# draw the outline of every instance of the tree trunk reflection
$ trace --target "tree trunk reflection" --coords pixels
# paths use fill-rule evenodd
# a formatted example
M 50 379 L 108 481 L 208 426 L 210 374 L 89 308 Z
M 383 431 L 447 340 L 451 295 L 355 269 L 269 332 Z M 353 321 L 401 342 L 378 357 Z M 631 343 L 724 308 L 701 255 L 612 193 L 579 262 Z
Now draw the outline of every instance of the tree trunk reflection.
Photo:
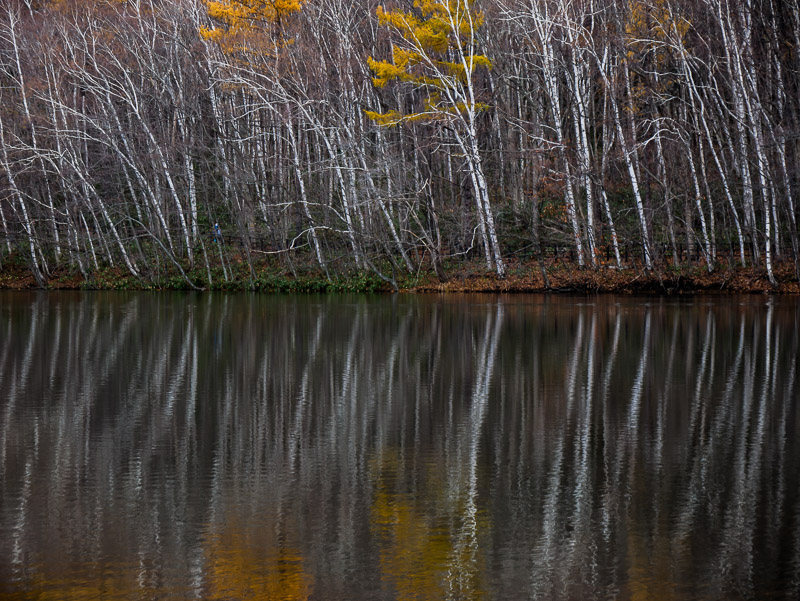
M 272 297 L 243 295 L 53 294 L 0 294 L 0 593 L 14 599 L 185 596 L 212 599 L 473 599 L 712 598 L 795 597 L 800 589 L 800 418 L 797 383 L 800 307 L 794 299 L 735 298 L 683 301 L 553 297 Z

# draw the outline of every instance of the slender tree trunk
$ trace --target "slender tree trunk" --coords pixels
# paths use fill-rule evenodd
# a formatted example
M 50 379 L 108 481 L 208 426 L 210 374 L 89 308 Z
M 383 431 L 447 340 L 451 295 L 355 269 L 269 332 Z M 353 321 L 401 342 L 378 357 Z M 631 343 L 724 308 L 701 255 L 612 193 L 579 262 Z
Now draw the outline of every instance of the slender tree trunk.
M 45 288 L 46 281 L 41 269 L 37 255 L 38 247 L 34 230 L 33 224 L 29 215 L 28 208 L 22 193 L 17 185 L 15 177 L 9 160 L 5 134 L 5 129 L 2 116 L 2 111 L 0 111 L 0 149 L 2 152 L 2 166 L 6 173 L 7 178 L 13 195 L 16 200 L 22 215 L 22 224 L 26 234 L 27 238 L 30 261 L 30 267 L 38 285 Z
M 570 164 L 567 157 L 565 136 L 562 124 L 563 123 L 560 94 L 558 84 L 556 66 L 550 38 L 551 31 L 547 24 L 540 21 L 539 25 L 542 42 L 544 46 L 542 56 L 546 86 L 551 105 L 553 117 L 553 127 L 556 133 L 559 155 L 564 168 L 567 215 L 572 229 L 573 242 L 576 252 L 579 267 L 584 267 L 585 261 L 581 233 L 578 218 Z
M 644 209 L 644 205 L 640 189 L 633 156 L 635 152 L 635 138 L 633 142 L 634 148 L 629 148 L 624 132 L 619 107 L 614 95 L 610 92 L 609 96 L 618 138 L 629 175 L 631 183 L 642 235 L 642 244 L 645 267 L 649 270 L 653 269 L 652 254 L 650 249 L 649 232 Z M 627 70 L 627 62 L 623 59 L 617 69 Z M 604 77 L 608 85 L 608 79 Z

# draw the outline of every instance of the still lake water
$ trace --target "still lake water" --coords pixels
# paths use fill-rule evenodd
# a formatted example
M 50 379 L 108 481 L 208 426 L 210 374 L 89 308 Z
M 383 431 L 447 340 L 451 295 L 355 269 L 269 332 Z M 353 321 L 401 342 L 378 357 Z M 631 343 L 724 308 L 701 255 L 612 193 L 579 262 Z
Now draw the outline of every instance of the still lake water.
M 426 296 L 336 297 L 147 293 L 0 292 L 0 599 L 421 600 L 452 599 L 800 599 L 800 301 L 796 298 L 740 297 L 678 299 L 550 296 Z

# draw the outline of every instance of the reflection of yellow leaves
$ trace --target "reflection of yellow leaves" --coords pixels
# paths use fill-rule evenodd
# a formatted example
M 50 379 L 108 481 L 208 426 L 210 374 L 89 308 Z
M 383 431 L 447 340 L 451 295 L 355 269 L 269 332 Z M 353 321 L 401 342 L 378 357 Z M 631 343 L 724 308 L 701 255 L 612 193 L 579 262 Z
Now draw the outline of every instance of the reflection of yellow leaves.
M 206 548 L 208 566 L 207 570 L 208 590 L 206 600 L 249 599 L 264 601 L 292 601 L 308 599 L 312 588 L 312 579 L 304 570 L 302 554 L 294 549 L 281 545 L 277 547 L 262 549 L 247 539 L 243 531 L 233 530 L 211 535 Z
M 627 539 L 628 559 L 629 565 L 627 573 L 630 598 L 634 601 L 669 601 L 676 597 L 676 587 L 671 575 L 673 552 L 668 543 L 669 537 L 658 537 L 650 541 L 635 529 L 631 528 L 628 533 Z
M 410 496 L 393 490 L 389 484 L 396 476 L 397 461 L 387 457 L 382 465 L 377 467 L 377 483 L 375 497 L 372 504 L 371 521 L 372 530 L 380 537 L 381 543 L 380 561 L 383 574 L 395 585 L 398 599 L 440 599 L 446 596 L 447 586 L 446 577 L 448 559 L 452 552 L 452 544 L 445 528 L 437 528 L 414 509 Z
M 254 531 L 246 524 L 224 524 L 215 528 L 203 544 L 204 561 L 203 566 L 202 599 L 210 601 L 306 601 L 312 593 L 313 577 L 306 572 L 304 558 L 298 549 L 275 535 L 272 529 Z M 147 570 L 143 584 L 141 558 L 134 548 L 116 562 L 76 564 L 64 564 L 60 562 L 43 562 L 42 566 L 66 566 L 46 572 L 37 572 L 24 583 L 25 590 L 0 594 L 3 601 L 128 601 L 132 599 L 186 598 L 187 590 L 165 588 L 169 584 L 162 581 L 155 563 L 152 571 Z
M 81 566 L 90 574 L 48 575 L 38 574 L 25 584 L 26 590 L 12 593 L 4 593 L 2 597 L 4 601 L 95 601 L 100 600 L 117 601 L 154 596 L 156 592 L 140 586 L 134 569 L 106 571 L 99 565 Z
M 378 538 L 381 550 L 380 561 L 383 577 L 394 585 L 397 599 L 438 599 L 452 597 L 477 600 L 486 596 L 481 583 L 476 541 L 465 535 L 465 527 L 470 520 L 465 511 L 464 499 L 448 494 L 446 477 L 433 465 L 425 473 L 426 489 L 409 493 L 398 489 L 399 483 L 406 479 L 402 463 L 393 453 L 387 453 L 372 463 L 372 479 L 375 491 L 371 511 L 371 530 Z M 489 527 L 481 519 L 471 524 L 478 529 Z

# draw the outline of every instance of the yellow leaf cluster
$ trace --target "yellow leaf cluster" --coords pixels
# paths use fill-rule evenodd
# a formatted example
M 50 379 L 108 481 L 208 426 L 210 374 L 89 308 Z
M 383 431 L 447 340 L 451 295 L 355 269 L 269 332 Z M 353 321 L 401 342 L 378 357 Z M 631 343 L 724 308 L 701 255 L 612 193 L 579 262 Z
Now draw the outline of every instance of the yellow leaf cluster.
M 399 78 L 403 73 L 402 68 L 386 61 L 377 61 L 370 57 L 367 60 L 368 65 L 374 74 L 373 81 L 374 86 L 380 88 L 384 87 L 388 82 Z
M 400 9 L 388 10 L 381 6 L 377 7 L 376 12 L 380 25 L 393 27 L 407 40 L 427 51 L 438 53 L 444 53 L 452 43 L 458 43 L 458 39 L 469 37 L 483 25 L 485 17 L 482 12 L 474 9 L 474 0 L 415 0 L 414 6 L 422 16 L 422 19 L 411 13 Z
M 213 19 L 222 23 L 231 30 L 248 29 L 274 23 L 284 17 L 301 10 L 301 0 L 208 0 L 206 3 L 209 16 Z
M 243 50 L 246 46 L 259 45 L 257 38 L 263 36 L 265 29 L 271 29 L 281 24 L 286 18 L 302 9 L 302 0 L 205 0 L 208 15 L 217 24 L 211 27 L 200 27 L 200 34 L 204 39 L 218 43 L 227 51 Z
M 391 127 L 400 123 L 403 119 L 402 115 L 397 110 L 391 110 L 385 113 L 382 113 L 366 110 L 365 111 L 366 116 L 380 125 Z
M 438 23 L 431 21 L 427 22 L 410 13 L 400 10 L 387 11 L 381 5 L 375 10 L 380 25 L 393 27 L 407 40 L 422 47 L 426 50 L 437 52 L 444 52 L 448 44 L 447 30 Z
M 404 121 L 428 121 L 448 118 L 468 109 L 483 110 L 484 106 L 477 103 L 473 106 L 453 106 L 441 101 L 440 92 L 445 88 L 468 82 L 468 68 L 471 74 L 480 67 L 491 68 L 491 61 L 484 55 L 471 53 L 468 44 L 473 44 L 476 31 L 484 22 L 484 14 L 474 7 L 475 0 L 414 0 L 415 13 L 398 9 L 388 10 L 380 6 L 375 10 L 380 25 L 393 29 L 405 42 L 393 45 L 391 61 L 368 58 L 367 63 L 373 73 L 373 84 L 380 89 L 393 80 L 408 83 L 417 88 L 427 90 L 428 96 L 422 111 L 404 116 L 393 110 L 386 113 L 364 112 L 379 125 L 392 126 Z M 453 50 L 457 50 L 465 62 L 448 60 Z
M 659 63 L 666 62 L 669 48 L 682 47 L 684 39 L 691 25 L 689 21 L 675 12 L 667 0 L 630 0 L 628 6 L 628 17 L 625 24 L 625 31 L 629 49 L 628 56 L 632 57 L 635 52 L 643 53 L 652 52 Z

